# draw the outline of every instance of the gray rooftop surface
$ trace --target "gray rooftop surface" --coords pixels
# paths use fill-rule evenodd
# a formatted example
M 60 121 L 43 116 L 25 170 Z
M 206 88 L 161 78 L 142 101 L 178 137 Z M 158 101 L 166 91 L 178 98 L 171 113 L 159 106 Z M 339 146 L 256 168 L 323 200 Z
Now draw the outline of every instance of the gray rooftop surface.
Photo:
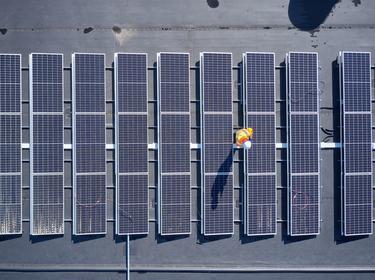
M 270 51 L 276 53 L 276 65 L 283 64 L 287 51 L 314 51 L 319 53 L 321 102 L 320 119 L 322 128 L 334 130 L 334 142 L 339 142 L 339 122 L 340 118 L 338 70 L 336 60 L 340 50 L 370 51 L 375 61 L 375 0 L 314 1 L 304 0 L 278 1 L 216 0 L 165 1 L 161 0 L 63 1 L 32 0 L 28 1 L 10 1 L 2 0 L 0 6 L 0 53 L 22 53 L 23 67 L 28 67 L 28 54 L 32 52 L 46 52 L 63 53 L 66 68 L 70 66 L 72 52 L 91 52 L 106 53 L 106 67 L 112 66 L 114 52 L 147 52 L 149 66 L 155 66 L 157 51 L 189 52 L 191 67 L 198 63 L 200 51 L 232 52 L 234 65 L 240 63 L 245 51 Z M 243 236 L 242 226 L 236 221 L 234 236 L 215 238 L 203 238 L 196 222 L 192 222 L 192 234 L 188 236 L 164 238 L 156 234 L 157 224 L 150 221 L 150 234 L 130 239 L 130 259 L 131 279 L 297 279 L 375 279 L 375 237 L 341 238 L 339 221 L 340 215 L 340 150 L 325 149 L 321 151 L 322 197 L 321 202 L 321 234 L 315 237 L 293 238 L 286 236 L 286 222 L 279 222 L 276 237 L 252 238 Z M 22 236 L 0 236 L 0 279 L 124 279 L 126 275 L 126 239 L 114 236 L 114 222 L 109 222 L 107 235 L 78 237 L 72 236 L 71 222 L 65 222 L 65 235 L 56 237 L 29 237 L 29 223 L 24 221 Z M 28 71 L 24 70 L 23 77 L 23 143 L 29 143 L 28 96 Z M 276 69 L 277 99 L 285 99 L 285 69 Z M 278 219 L 286 220 L 286 190 L 281 188 L 278 192 Z M 65 143 L 71 143 L 71 104 L 65 102 Z M 107 150 L 107 185 L 114 186 L 114 153 Z M 198 151 L 192 151 L 192 186 L 199 186 Z M 107 144 L 113 143 L 112 115 L 113 103 L 107 102 Z M 71 186 L 71 150 L 65 152 L 65 186 Z M 65 188 L 65 219 L 71 219 L 72 188 Z M 286 162 L 278 162 L 277 185 L 286 186 Z M 199 197 L 197 188 L 192 187 L 192 219 L 200 219 L 197 204 Z M 23 186 L 29 185 L 28 150 L 23 150 Z M 284 126 L 286 120 L 285 103 L 277 103 L 277 125 Z M 23 191 L 23 219 L 29 218 L 29 189 L 25 187 Z M 108 218 L 112 219 L 114 212 L 114 188 L 108 187 Z M 112 71 L 106 71 L 107 101 L 113 100 Z M 154 70 L 149 70 L 149 99 L 156 99 Z M 197 70 L 191 70 L 191 98 L 199 96 L 196 84 Z M 70 71 L 65 71 L 65 100 L 71 100 Z M 191 126 L 199 125 L 198 105 L 191 104 Z M 235 187 L 235 220 L 240 219 L 240 189 Z M 155 219 L 155 188 L 150 187 L 150 218 Z M 240 162 L 234 162 L 234 186 L 240 186 Z M 156 186 L 156 163 L 150 162 L 150 186 Z M 156 106 L 149 102 L 149 126 L 155 125 Z M 240 112 L 238 102 L 234 107 L 234 126 L 240 127 Z M 278 129 L 276 142 L 286 142 L 286 135 L 284 129 Z M 156 142 L 155 128 L 149 128 L 149 143 Z M 198 143 L 198 130 L 191 129 L 191 143 Z M 277 150 L 277 160 L 285 160 L 286 150 Z M 238 71 L 234 69 L 234 83 L 238 83 Z M 155 159 L 156 151 L 149 151 L 149 159 Z M 234 99 L 238 99 L 238 88 L 234 86 Z

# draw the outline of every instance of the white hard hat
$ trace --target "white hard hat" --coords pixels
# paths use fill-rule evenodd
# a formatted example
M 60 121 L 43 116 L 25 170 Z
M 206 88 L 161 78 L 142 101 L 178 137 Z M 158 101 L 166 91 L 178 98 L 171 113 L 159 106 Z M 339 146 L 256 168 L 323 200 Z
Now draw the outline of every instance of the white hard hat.
M 246 149 L 250 149 L 251 147 L 251 141 L 245 141 L 247 142 L 243 143 L 243 148 Z

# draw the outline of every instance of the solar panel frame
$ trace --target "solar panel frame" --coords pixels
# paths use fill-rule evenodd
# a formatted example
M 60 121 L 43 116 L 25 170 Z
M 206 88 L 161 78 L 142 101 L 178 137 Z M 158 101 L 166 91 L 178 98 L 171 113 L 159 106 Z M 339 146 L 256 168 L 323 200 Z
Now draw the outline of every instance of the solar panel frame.
M 368 143 L 371 147 L 371 162 L 372 160 L 372 105 L 371 100 L 372 96 L 371 75 L 371 52 L 349 51 L 340 51 L 338 56 L 340 84 L 341 102 L 341 124 L 340 137 L 342 142 L 341 153 L 341 160 L 342 179 L 341 192 L 341 234 L 345 236 L 351 237 L 367 235 L 373 235 L 373 222 L 374 218 L 373 207 L 373 203 L 374 197 L 372 184 L 373 178 L 373 165 L 372 161 L 369 165 L 371 172 L 360 172 L 356 170 L 352 172 L 347 172 L 347 159 L 345 150 L 347 133 L 346 131 L 346 118 L 348 115 L 357 116 L 363 116 L 370 115 L 370 126 L 368 131 L 370 139 Z M 358 78 L 362 81 L 354 81 L 362 84 L 369 83 L 369 88 L 367 104 L 368 110 L 346 110 L 346 95 L 345 79 L 346 75 L 345 68 L 345 54 L 361 54 L 368 55 L 369 62 L 368 65 L 369 80 L 363 80 L 367 78 L 359 74 Z M 370 227 L 370 230 L 360 232 L 357 224 L 355 229 L 359 232 L 350 233 L 347 227 L 348 210 L 347 208 L 355 206 L 366 206 L 364 205 L 354 203 L 349 207 L 347 203 L 348 197 L 348 178 L 353 177 L 366 177 L 371 176 L 369 189 L 370 195 L 370 219 L 367 220 Z M 354 221 L 358 223 L 358 220 Z
M 250 115 L 261 116 L 273 116 L 274 136 L 274 172 L 250 173 L 248 169 L 248 158 L 251 151 L 244 151 L 244 171 L 245 177 L 243 192 L 244 204 L 243 202 L 244 233 L 248 236 L 252 236 L 277 235 L 277 199 L 276 176 L 276 126 L 276 115 L 275 111 L 276 101 L 276 86 L 275 63 L 275 53 L 271 52 L 247 52 L 243 54 L 243 85 L 242 83 L 243 101 L 244 122 L 248 128 L 248 118 Z M 248 95 L 249 90 L 248 85 L 249 84 L 247 66 L 248 54 L 261 56 L 264 55 L 271 56 L 273 61 L 272 79 L 273 89 L 273 110 L 256 111 L 250 112 L 248 105 L 249 100 Z M 249 181 L 251 176 L 257 177 L 266 176 L 274 179 L 274 200 L 273 205 L 274 211 L 273 224 L 270 229 L 254 233 L 255 232 L 250 232 L 250 221 L 251 217 L 248 215 L 250 207 L 249 200 Z M 267 212 L 267 208 L 265 210 L 262 203 L 261 212 L 263 213 Z M 262 85 L 270 83 L 262 81 Z M 275 230 L 271 230 L 273 226 Z
M 118 57 L 121 55 L 138 55 L 145 56 L 145 62 L 146 60 L 145 69 L 146 75 L 145 79 L 146 89 L 146 109 L 143 113 L 139 112 L 129 112 L 125 115 L 145 115 L 148 120 L 148 70 L 147 72 L 148 54 L 146 53 L 114 53 L 115 78 L 115 147 L 116 147 L 115 151 L 116 167 L 115 166 L 116 174 L 116 199 L 115 203 L 116 211 L 116 222 L 115 227 L 117 235 L 143 235 L 149 233 L 149 212 L 148 205 L 149 197 L 148 184 L 147 187 L 147 199 L 146 197 L 147 216 L 146 220 L 147 220 L 146 230 L 131 231 L 125 232 L 121 232 L 121 228 L 119 219 L 120 217 L 119 210 L 120 212 L 120 190 L 119 185 L 121 176 L 142 176 L 146 176 L 148 183 L 148 172 L 120 173 L 119 152 L 119 147 L 120 143 L 119 138 L 119 115 L 120 111 L 119 100 L 119 87 L 118 70 L 119 72 Z M 148 150 L 146 153 L 147 157 L 146 158 L 147 170 L 148 168 Z M 141 206 L 138 204 L 132 208 L 139 207 Z M 146 135 L 146 143 L 147 141 L 147 133 Z M 128 207 L 131 207 L 130 203 Z M 147 120 L 146 123 L 147 126 Z
M 73 153 L 73 235 L 82 235 L 107 234 L 107 212 L 108 208 L 107 199 L 107 189 L 104 185 L 105 193 L 105 204 L 104 217 L 105 221 L 104 226 L 104 230 L 99 232 L 78 232 L 77 229 L 77 197 L 77 177 L 79 173 L 83 177 L 87 175 L 91 175 L 95 176 L 102 175 L 106 178 L 107 166 L 105 162 L 105 171 L 103 172 L 77 173 L 77 168 L 76 141 L 75 137 L 76 133 L 76 115 L 95 115 L 97 116 L 102 115 L 106 116 L 105 105 L 103 111 L 89 112 L 86 113 L 81 111 L 77 112 L 76 95 L 76 55 L 95 55 L 102 56 L 104 64 L 103 75 L 103 80 L 102 84 L 104 85 L 104 102 L 105 104 L 106 90 L 106 82 L 105 67 L 106 59 L 104 53 L 81 53 L 77 52 L 72 54 L 72 131 L 73 139 L 72 143 Z
M 63 65 L 64 61 L 63 54 L 59 53 L 31 53 L 29 56 L 29 76 L 30 104 L 29 102 L 30 110 L 30 235 L 60 235 L 64 234 L 64 183 L 64 123 L 64 76 Z M 61 136 L 62 140 L 62 151 L 62 168 L 61 172 L 52 172 L 48 171 L 42 172 L 34 172 L 34 116 L 61 116 L 62 118 Z M 34 112 L 33 93 L 34 95 L 34 76 L 33 78 L 34 71 L 33 62 L 34 56 L 40 56 L 38 55 L 49 56 L 56 56 L 60 57 L 61 67 L 60 72 L 61 70 L 61 111 L 50 111 L 42 112 L 40 111 Z M 35 213 L 36 209 L 34 207 L 43 206 L 41 205 L 35 205 L 34 190 L 34 178 L 44 176 L 42 177 L 57 176 L 62 176 L 62 184 L 61 189 L 62 195 L 61 199 L 62 203 L 55 203 L 55 206 L 62 204 L 62 207 L 57 215 L 62 217 L 60 226 L 54 231 L 44 231 L 36 232 L 34 225 L 36 217 Z M 44 217 L 48 219 L 51 218 L 48 210 Z M 44 204 L 44 206 L 50 207 L 53 205 L 49 204 Z M 48 220 L 49 223 L 54 221 Z
M 16 112 L 0 112 L 0 116 L 7 115 L 18 115 L 20 118 L 20 126 L 19 130 L 20 136 L 20 156 L 19 160 L 20 164 L 19 168 L 21 171 L 12 173 L 12 175 L 18 176 L 20 182 L 18 188 L 18 195 L 20 198 L 20 202 L 17 206 L 17 210 L 19 213 L 18 222 L 14 227 L 18 228 L 18 230 L 3 230 L 2 231 L 0 227 L 0 235 L 15 235 L 22 234 L 22 220 L 23 216 L 22 211 L 22 146 L 21 148 L 22 142 L 22 71 L 22 58 L 21 54 L 8 53 L 6 54 L 0 54 L 0 57 L 5 56 L 13 56 L 14 58 L 18 58 L 19 67 L 18 72 L 19 80 L 18 78 L 18 83 L 13 83 L 19 85 L 18 91 L 19 99 L 18 106 L 19 110 Z M 2 176 L 3 172 L 0 173 L 0 178 L 4 176 L 8 176 L 7 173 Z M 10 225 L 6 225 L 5 227 L 10 227 Z M 1 81 L 0 84 L 4 84 Z
M 207 236 L 230 235 L 234 234 L 234 201 L 231 205 L 229 204 L 223 205 L 224 208 L 231 208 L 232 210 L 230 214 L 232 222 L 230 226 L 230 230 L 226 230 L 221 232 L 209 232 L 209 228 L 206 228 L 207 224 L 206 217 L 206 207 L 210 205 L 205 204 L 206 198 L 206 194 L 205 190 L 206 182 L 206 176 L 210 176 L 213 174 L 220 176 L 222 174 L 214 173 L 206 173 L 205 170 L 205 135 L 205 113 L 211 114 L 226 115 L 233 115 L 233 72 L 232 68 L 233 64 L 233 57 L 232 53 L 228 52 L 201 52 L 200 55 L 200 105 L 201 112 L 200 116 L 201 130 L 200 128 L 201 138 L 201 218 L 201 234 Z M 205 94 L 204 74 L 204 56 L 207 54 L 230 55 L 230 75 L 229 82 L 231 91 L 230 98 L 230 111 L 218 112 L 213 112 L 210 106 L 205 109 Z M 225 174 L 229 178 L 233 178 L 233 171 L 231 167 L 231 171 Z M 231 187 L 231 191 L 233 194 L 233 180 L 232 182 Z M 233 149 L 232 154 L 231 162 L 233 162 Z M 233 117 L 232 119 L 232 130 L 233 130 Z M 221 228 L 227 227 L 229 225 L 225 225 Z M 225 105 L 221 108 L 228 108 Z M 233 136 L 233 131 L 230 132 Z M 231 142 L 231 147 L 233 144 Z
M 158 131 L 157 135 L 158 145 L 158 192 L 157 194 L 158 198 L 158 209 L 157 213 L 158 217 L 158 230 L 159 234 L 163 236 L 178 235 L 191 235 L 191 207 L 192 203 L 191 190 L 190 183 L 191 185 L 191 167 L 190 160 L 191 162 L 190 141 L 191 134 L 190 129 L 190 123 L 191 119 L 190 114 L 190 94 L 191 90 L 190 79 L 190 53 L 178 52 L 158 52 L 157 55 L 157 101 L 157 112 L 158 110 L 157 119 L 157 123 Z M 188 138 L 189 146 L 189 172 L 181 172 L 163 173 L 167 176 L 174 176 L 178 175 L 182 176 L 189 175 L 190 179 L 189 190 L 189 209 L 188 213 L 189 217 L 189 230 L 184 229 L 179 232 L 168 232 L 164 231 L 163 224 L 163 207 L 162 182 L 163 176 L 162 167 L 161 134 L 162 136 L 161 120 L 162 116 L 161 93 L 161 56 L 165 54 L 166 55 L 186 55 L 188 60 L 188 70 L 187 68 L 188 80 L 184 82 L 188 84 L 188 100 L 186 100 L 188 106 L 185 111 L 165 111 L 164 114 L 179 115 L 179 114 L 188 116 L 189 122 L 188 132 L 189 134 Z M 165 206 L 173 206 L 171 203 Z M 186 206 L 185 204 L 183 205 L 180 206 Z
M 287 167 L 288 171 L 287 181 L 288 189 L 288 201 L 287 205 L 288 219 L 288 234 L 291 236 L 300 236 L 319 235 L 321 226 L 320 222 L 321 220 L 321 187 L 320 164 L 320 146 L 319 135 L 320 127 L 319 104 L 319 84 L 318 57 L 318 53 L 314 52 L 293 52 L 286 53 L 287 75 L 287 103 L 288 109 L 287 126 L 288 148 L 288 163 Z M 316 145 L 317 145 L 317 172 L 311 172 L 293 173 L 291 165 L 293 156 L 291 140 L 291 122 L 292 115 L 306 116 L 311 115 L 316 115 L 317 123 L 317 129 L 316 133 L 317 139 Z M 303 176 L 307 177 L 314 175 L 318 177 L 318 195 L 317 220 L 318 226 L 316 227 L 317 231 L 311 231 L 300 233 L 293 231 L 294 227 L 293 222 L 293 215 L 292 211 L 293 205 L 293 195 L 292 176 Z M 291 74 L 291 58 L 292 54 L 312 55 L 316 57 L 316 74 L 317 75 L 308 77 L 313 79 L 306 83 L 316 83 L 316 108 L 311 111 L 311 108 L 306 111 L 294 110 L 292 105 L 291 88 L 292 81 Z

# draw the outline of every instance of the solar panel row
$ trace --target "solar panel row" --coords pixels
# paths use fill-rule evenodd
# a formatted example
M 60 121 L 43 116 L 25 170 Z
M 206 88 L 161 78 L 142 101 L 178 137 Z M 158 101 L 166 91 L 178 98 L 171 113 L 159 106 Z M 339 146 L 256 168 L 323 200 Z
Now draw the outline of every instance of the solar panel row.
M 64 147 L 63 92 L 63 54 L 54 54 L 32 53 L 30 56 L 30 113 L 30 158 L 31 162 L 30 183 L 30 192 L 31 196 L 30 203 L 30 231 L 32 235 L 64 234 L 64 188 L 63 184 L 64 164 Z
M 21 172 L 21 116 L 21 56 L 16 54 L 0 54 L 0 234 L 22 234 L 22 209 Z
M 342 98 L 343 102 L 342 111 L 342 136 L 343 146 L 342 151 L 343 167 L 342 212 L 342 232 L 345 236 L 373 234 L 373 202 L 372 179 L 372 122 L 371 99 L 371 72 L 370 74 L 371 62 L 370 53 L 364 52 L 340 52 L 342 91 Z
M 246 53 L 243 57 L 244 89 L 244 103 L 246 115 L 244 123 L 246 127 L 251 127 L 254 131 L 251 150 L 245 152 L 245 170 L 246 177 L 244 191 L 244 224 L 245 234 L 250 236 L 255 235 L 265 235 L 276 234 L 276 165 L 275 156 L 276 150 L 275 146 L 276 142 L 275 123 L 276 119 L 275 114 L 275 57 L 274 53 Z
M 30 231 L 33 235 L 64 234 L 64 183 L 63 54 L 32 53 L 30 57 L 30 158 L 31 162 L 30 183 Z M 101 54 L 73 54 L 73 143 L 74 159 L 73 230 L 75 234 L 98 234 L 106 232 L 105 89 L 105 57 Z M 116 234 L 148 234 L 147 54 L 120 54 L 115 55 L 116 134 Z M 189 53 L 158 53 L 158 60 L 159 194 L 159 232 L 163 235 L 190 233 L 190 96 Z M 233 234 L 232 71 L 232 57 L 230 53 L 206 53 L 201 53 L 202 165 L 202 233 L 206 235 Z M 291 235 L 305 235 L 318 234 L 320 230 L 319 113 L 317 54 L 291 52 L 287 56 L 289 125 L 289 193 L 288 230 Z M 245 155 L 244 221 L 246 235 L 259 235 L 276 234 L 275 112 L 275 78 L 274 53 L 245 53 L 244 58 L 244 92 L 245 126 L 254 128 L 253 148 Z M 342 52 L 340 56 L 343 102 L 342 128 L 343 150 L 343 208 L 342 229 L 344 236 L 372 234 L 373 201 L 371 145 L 372 141 L 370 53 Z M 20 55 L 0 55 L 0 234 L 21 234 L 21 96 Z
M 190 179 L 190 77 L 189 70 L 190 59 L 188 53 L 158 53 L 157 57 L 158 73 L 158 104 L 159 110 L 158 121 L 159 133 L 158 131 L 159 187 L 158 194 L 159 234 L 164 235 L 190 234 L 191 228 L 190 222 L 191 208 Z
M 115 75 L 116 79 L 115 86 L 116 112 L 116 180 L 116 233 L 120 235 L 143 234 L 148 234 L 148 168 L 147 113 L 147 54 L 115 53 Z
M 232 144 L 233 146 L 232 107 L 232 53 L 211 53 L 205 52 L 200 54 L 201 96 L 201 132 L 202 148 L 201 152 L 202 180 L 202 210 L 201 230 L 204 235 L 224 235 L 233 234 L 233 220 L 234 216 L 233 195 L 233 174 L 232 170 L 233 156 Z
M 95 54 L 75 53 L 72 55 L 73 113 L 73 183 L 73 233 L 77 235 L 90 234 L 102 234 L 106 233 L 107 227 L 106 177 L 106 152 L 105 123 L 105 54 Z
M 289 234 L 293 236 L 300 235 L 315 235 L 320 233 L 320 168 L 319 109 L 318 82 L 318 53 L 291 52 L 287 55 L 288 79 L 288 99 L 289 117 L 288 122 L 289 126 L 288 134 L 289 174 L 288 197 L 289 204 L 288 219 L 288 226 Z

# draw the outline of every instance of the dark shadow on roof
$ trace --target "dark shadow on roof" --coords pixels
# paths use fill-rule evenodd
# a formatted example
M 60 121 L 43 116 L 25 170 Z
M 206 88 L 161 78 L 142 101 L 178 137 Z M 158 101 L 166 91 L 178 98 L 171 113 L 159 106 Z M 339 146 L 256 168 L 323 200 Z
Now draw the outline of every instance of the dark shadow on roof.
M 291 22 L 294 26 L 301 30 L 308 31 L 313 30 L 317 28 L 323 23 L 330 13 L 335 5 L 340 1 L 338 0 L 290 0 L 288 10 L 288 15 Z

